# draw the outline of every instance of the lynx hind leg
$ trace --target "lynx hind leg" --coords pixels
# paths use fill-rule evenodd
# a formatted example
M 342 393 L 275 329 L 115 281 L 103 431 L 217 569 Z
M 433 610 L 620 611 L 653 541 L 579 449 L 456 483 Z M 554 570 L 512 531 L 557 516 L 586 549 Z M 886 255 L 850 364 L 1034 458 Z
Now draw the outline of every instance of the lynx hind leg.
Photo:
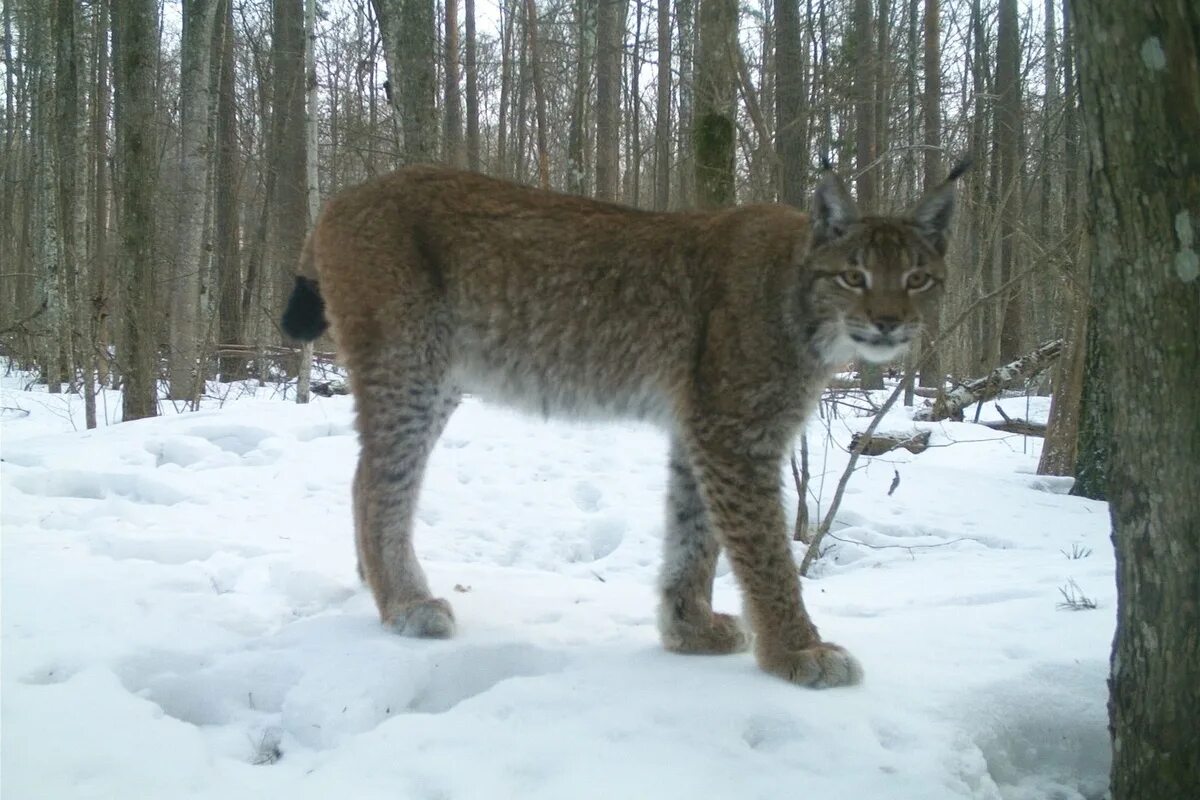
M 719 545 L 702 501 L 690 463 L 679 442 L 673 442 L 670 455 L 667 512 L 659 614 L 659 628 L 664 647 L 675 652 L 697 654 L 723 654 L 742 651 L 749 647 L 750 637 L 737 617 L 713 612 L 711 602 Z
M 400 358 L 389 369 L 358 377 L 356 384 L 361 451 L 354 482 L 354 511 L 359 570 L 373 594 L 383 622 L 401 635 L 445 639 L 455 632 L 453 611 L 445 599 L 433 598 L 413 547 L 413 523 L 420 486 L 428 457 L 458 401 L 457 393 L 443 389 L 442 375 L 428 370 L 407 369 Z
M 725 434 L 724 430 L 745 428 L 743 424 L 724 426 L 717 423 L 697 436 L 695 470 L 706 508 L 710 510 L 713 526 L 743 591 L 746 612 L 753 630 L 755 659 L 764 670 L 799 685 L 819 688 L 858 684 L 862 678 L 862 667 L 846 650 L 834 644 L 822 641 L 802 602 L 798 574 L 788 542 L 780 489 L 779 460 L 737 433 Z

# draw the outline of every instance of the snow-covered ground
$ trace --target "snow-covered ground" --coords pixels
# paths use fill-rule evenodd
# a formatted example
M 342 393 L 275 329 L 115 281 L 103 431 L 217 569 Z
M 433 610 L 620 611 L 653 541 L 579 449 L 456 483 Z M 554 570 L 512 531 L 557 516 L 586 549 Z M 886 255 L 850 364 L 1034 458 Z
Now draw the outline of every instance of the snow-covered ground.
M 852 480 L 828 551 L 805 586 L 807 604 L 826 637 L 847 646 L 865 665 L 860 687 L 821 691 L 799 689 L 759 672 L 750 656 L 690 657 L 668 654 L 656 642 L 654 589 L 663 516 L 666 440 L 653 429 L 630 425 L 576 425 L 527 419 L 468 400 L 453 418 L 433 457 L 419 512 L 417 545 L 435 589 L 455 605 L 460 633 L 449 641 L 416 641 L 387 633 L 355 574 L 348 489 L 357 450 L 349 398 L 318 400 L 306 407 L 249 396 L 192 412 L 83 432 L 79 400 L 25 390 L 10 377 L 2 394 L 2 793 L 5 800 L 75 798 L 692 798 L 1099 798 L 1107 785 L 1106 678 L 1115 604 L 1106 507 L 1066 495 L 1070 482 L 1034 474 L 1039 442 L 968 424 L 930 424 L 934 448 L 864 460 Z M 845 463 L 848 437 L 868 420 L 844 417 L 810 426 L 815 489 L 823 489 L 822 512 Z M 729 611 L 739 606 L 736 584 L 722 564 L 716 605 Z M 1058 607 L 1069 580 L 1099 608 L 1076 612 Z M 1011 416 L 1045 418 L 1045 400 L 1006 400 Z M 886 430 L 913 429 L 900 409 L 883 423 Z

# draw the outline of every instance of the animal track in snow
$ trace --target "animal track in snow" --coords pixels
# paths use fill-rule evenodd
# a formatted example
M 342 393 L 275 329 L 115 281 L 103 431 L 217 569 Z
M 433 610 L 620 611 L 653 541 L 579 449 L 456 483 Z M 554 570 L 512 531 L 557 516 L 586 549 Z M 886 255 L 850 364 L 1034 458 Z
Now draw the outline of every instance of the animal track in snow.
M 207 440 L 221 449 L 238 455 L 243 456 L 259 448 L 263 441 L 275 435 L 271 432 L 260 428 L 235 425 L 203 425 L 191 429 L 188 434 Z
M 595 512 L 600 508 L 603 495 L 601 491 L 595 484 L 581 481 L 576 483 L 572 490 L 572 498 L 580 510 L 587 512 Z
M 442 713 L 471 698 L 483 694 L 504 680 L 519 677 L 532 677 L 559 671 L 565 666 L 566 658 L 560 653 L 542 650 L 525 644 L 506 644 L 480 647 L 467 647 L 446 651 L 430 658 L 425 681 L 408 705 L 410 711 L 428 713 Z
M 196 561 L 204 561 L 221 552 L 231 552 L 244 559 L 263 555 L 267 552 L 256 547 L 230 543 L 216 539 L 182 538 L 142 538 L 105 536 L 93 538 L 88 545 L 93 553 L 118 560 L 144 560 L 166 565 L 178 565 Z
M 305 427 L 296 431 L 295 436 L 298 441 L 307 442 L 322 438 L 344 436 L 352 434 L 354 430 L 352 425 L 348 423 L 339 423 L 329 422 L 327 423 Z
M 173 505 L 189 499 L 188 495 L 170 485 L 158 482 L 137 474 L 88 472 L 77 470 L 55 470 L 36 474 L 13 475 L 12 484 L 26 494 L 50 497 L 102 500 L 112 496 L 122 497 L 132 502 L 151 505 Z

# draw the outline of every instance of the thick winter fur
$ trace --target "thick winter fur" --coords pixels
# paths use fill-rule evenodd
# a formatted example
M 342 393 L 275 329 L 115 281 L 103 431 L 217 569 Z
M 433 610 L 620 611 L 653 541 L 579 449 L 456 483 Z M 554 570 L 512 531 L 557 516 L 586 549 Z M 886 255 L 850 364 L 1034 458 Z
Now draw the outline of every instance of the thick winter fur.
M 829 173 L 816 192 L 813 218 L 789 207 L 762 205 L 707 212 L 653 213 L 533 189 L 465 172 L 425 166 L 406 168 L 341 193 L 327 205 L 312 233 L 302 271 L 319 292 L 356 398 L 361 452 L 353 487 L 359 566 L 386 624 L 408 635 L 442 637 L 454 633 L 452 608 L 432 595 L 413 549 L 413 516 L 428 455 L 464 391 L 546 416 L 647 419 L 662 425 L 672 439 L 659 621 L 664 646 L 682 653 L 727 653 L 753 646 L 763 669 L 801 685 L 828 686 L 856 683 L 862 670 L 845 650 L 820 638 L 802 603 L 780 500 L 781 460 L 833 371 L 852 356 L 889 360 L 903 353 L 941 293 L 946 235 L 953 200 L 949 183 L 929 195 L 905 218 L 860 217 L 842 183 Z M 714 613 L 711 604 L 715 562 L 723 547 L 743 590 L 749 631 L 733 616 Z M 302 297 L 309 314 L 289 329 L 311 333 L 320 329 L 312 303 Z

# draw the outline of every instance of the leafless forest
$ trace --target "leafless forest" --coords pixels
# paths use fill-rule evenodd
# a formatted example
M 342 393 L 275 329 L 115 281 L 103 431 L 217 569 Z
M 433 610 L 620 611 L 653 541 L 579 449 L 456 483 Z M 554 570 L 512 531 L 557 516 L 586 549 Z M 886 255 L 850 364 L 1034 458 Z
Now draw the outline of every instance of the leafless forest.
M 282 338 L 277 321 L 307 227 L 325 196 L 406 162 L 439 161 L 565 191 L 662 210 L 771 200 L 805 206 L 823 157 L 849 178 L 862 207 L 896 211 L 943 177 L 952 160 L 968 155 L 975 161 L 961 192 L 947 301 L 919 356 L 894 368 L 914 370 L 928 398 L 1065 336 L 1065 356 L 1031 385 L 1034 392 L 1060 388 L 1047 469 L 1068 472 L 1072 463 L 1086 319 L 1077 97 L 1068 3 L 1003 0 L 776 0 L 772 2 L 599 0 L 343 0 L 4 0 L 4 112 L 0 244 L 4 257 L 0 328 L 4 352 L 59 390 L 94 395 L 97 385 L 123 389 L 125 419 L 154 414 L 162 399 L 195 403 L 211 378 L 275 380 L 309 374 L 297 366 L 310 356 Z M 882 387 L 880 371 L 865 369 L 864 385 Z
M 1110 709 L 1115 740 L 1114 797 L 1197 797 L 1198 646 L 1196 637 L 1200 440 L 1196 394 L 1200 320 L 1196 220 L 1200 218 L 1200 10 L 1184 0 L 726 0 L 172 0 L 2 0 L 4 112 L 0 171 L 0 357 L 55 392 L 80 393 L 93 428 L 99 387 L 121 391 L 124 420 L 154 415 L 167 403 L 196 406 L 215 381 L 274 381 L 306 401 L 309 359 L 328 362 L 328 341 L 306 350 L 283 338 L 277 323 L 307 229 L 325 196 L 407 162 L 438 161 L 549 188 L 662 210 L 771 200 L 805 206 L 824 157 L 848 178 L 864 209 L 897 210 L 941 179 L 954 159 L 970 156 L 952 241 L 947 299 L 918 352 L 891 368 L 919 420 L 968 413 L 984 397 L 1006 389 L 1053 394 L 1051 415 L 1045 433 L 1041 471 L 1076 475 L 1076 493 L 1111 498 L 1120 603 Z M 884 371 L 863 368 L 842 389 L 882 388 Z M 867 456 L 873 425 L 851 450 Z

